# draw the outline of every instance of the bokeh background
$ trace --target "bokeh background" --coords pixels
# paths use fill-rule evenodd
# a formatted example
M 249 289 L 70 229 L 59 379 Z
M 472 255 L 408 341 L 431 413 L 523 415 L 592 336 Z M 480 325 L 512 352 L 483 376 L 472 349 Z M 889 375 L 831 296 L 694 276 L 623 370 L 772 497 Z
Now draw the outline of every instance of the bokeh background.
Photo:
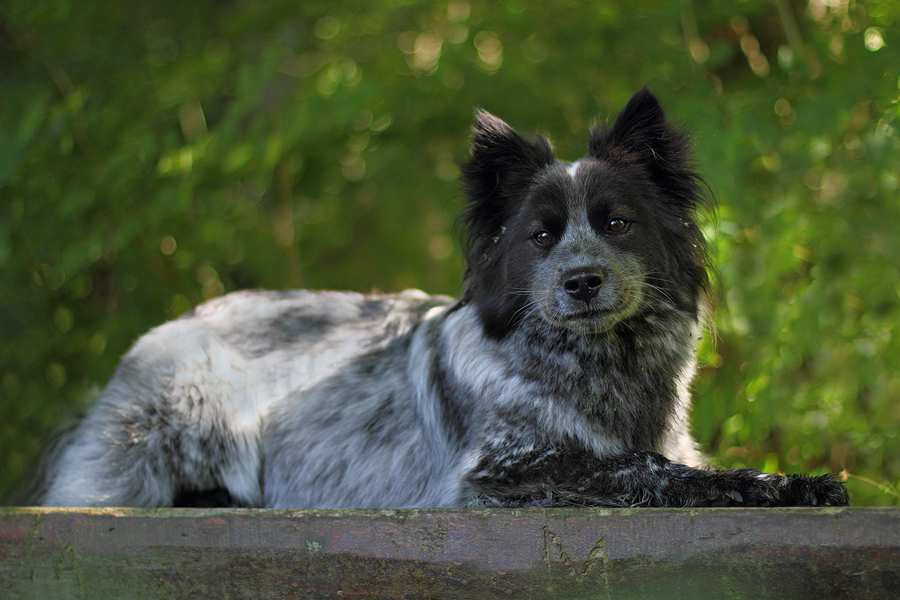
M 456 0 L 153 0 L 4 0 L 0 5 L 0 491 L 9 491 L 29 472 L 50 430 L 85 408 L 136 336 L 208 299 L 236 289 L 298 287 L 393 291 L 415 286 L 434 293 L 456 293 L 463 269 L 453 223 L 461 208 L 455 160 L 465 156 L 474 107 L 485 107 L 519 129 L 549 135 L 563 160 L 583 156 L 588 124 L 613 117 L 635 90 L 646 85 L 660 96 L 672 118 L 692 128 L 697 158 L 718 201 L 717 215 L 706 220 L 721 288 L 715 334 L 704 342 L 693 423 L 698 438 L 719 466 L 790 472 L 844 472 L 857 505 L 897 505 L 900 476 L 900 336 L 894 327 L 900 319 L 900 138 L 900 5 L 893 0 L 596 0 L 583 2 Z

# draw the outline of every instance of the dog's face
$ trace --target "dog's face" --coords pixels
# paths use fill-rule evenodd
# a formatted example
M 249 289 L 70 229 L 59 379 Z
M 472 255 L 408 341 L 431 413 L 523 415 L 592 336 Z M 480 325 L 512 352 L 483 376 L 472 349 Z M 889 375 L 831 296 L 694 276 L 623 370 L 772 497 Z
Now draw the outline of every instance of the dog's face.
M 557 162 L 546 139 L 527 140 L 494 116 L 480 112 L 475 129 L 472 156 L 461 168 L 470 203 L 465 218 L 469 236 L 466 300 L 477 306 L 488 334 L 501 339 L 523 319 L 537 313 L 549 324 L 583 335 L 601 333 L 638 314 L 665 308 L 697 313 L 698 298 L 707 282 L 704 265 L 705 245 L 692 216 L 699 197 L 698 178 L 687 167 L 686 139 L 669 125 L 654 97 L 647 92 L 639 92 L 622 112 L 612 128 L 591 132 L 588 157 L 574 163 Z
M 519 289 L 548 322 L 581 333 L 599 333 L 637 312 L 643 303 L 644 288 L 649 274 L 640 257 L 659 253 L 661 241 L 656 234 L 655 217 L 639 200 L 647 193 L 640 178 L 613 169 L 601 161 L 586 159 L 573 164 L 554 163 L 541 171 L 525 196 L 518 213 L 511 218 L 505 235 L 510 237 L 510 247 L 505 250 L 517 257 L 504 267 L 509 276 L 507 283 Z

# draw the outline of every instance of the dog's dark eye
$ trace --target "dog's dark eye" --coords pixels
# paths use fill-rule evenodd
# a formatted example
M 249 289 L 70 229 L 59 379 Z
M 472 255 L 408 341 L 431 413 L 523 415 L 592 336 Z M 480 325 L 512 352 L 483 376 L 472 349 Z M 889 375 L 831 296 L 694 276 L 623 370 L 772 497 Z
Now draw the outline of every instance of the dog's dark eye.
M 547 231 L 543 230 L 535 234 L 533 238 L 536 244 L 543 247 L 548 246 L 555 241 L 555 237 Z
M 623 231 L 627 228 L 628 223 L 626 220 L 619 218 L 614 218 L 609 221 L 608 226 L 608 231 L 615 233 L 619 233 Z

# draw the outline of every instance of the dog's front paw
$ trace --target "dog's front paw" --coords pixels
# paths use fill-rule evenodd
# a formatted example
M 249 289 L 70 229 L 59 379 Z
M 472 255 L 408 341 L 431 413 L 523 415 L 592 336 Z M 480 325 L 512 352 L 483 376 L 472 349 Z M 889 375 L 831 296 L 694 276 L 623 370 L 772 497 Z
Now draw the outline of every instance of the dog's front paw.
M 780 476 L 781 480 L 776 487 L 780 502 L 776 505 L 783 506 L 848 506 L 850 499 L 850 494 L 842 482 L 838 481 L 834 475 L 814 476 L 798 475 Z
M 818 476 L 794 475 L 777 475 L 764 473 L 748 469 L 729 472 L 737 476 L 727 477 L 720 484 L 719 496 L 711 502 L 712 506 L 792 507 L 799 506 L 845 506 L 849 504 L 849 493 L 843 484 L 832 475 Z
M 778 475 L 765 473 L 751 469 L 736 469 L 738 470 L 711 472 L 710 486 L 698 486 L 706 489 L 706 493 L 695 500 L 694 505 L 718 507 L 780 507 L 803 506 L 845 506 L 849 504 L 849 494 L 844 485 L 833 476 Z

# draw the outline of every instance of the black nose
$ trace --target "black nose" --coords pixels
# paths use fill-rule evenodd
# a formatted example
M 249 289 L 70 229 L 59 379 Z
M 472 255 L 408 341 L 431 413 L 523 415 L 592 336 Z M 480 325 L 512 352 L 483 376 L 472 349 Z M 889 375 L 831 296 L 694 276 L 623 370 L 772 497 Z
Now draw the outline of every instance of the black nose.
M 598 294 L 599 290 L 603 283 L 603 278 L 601 274 L 590 272 L 578 272 L 568 276 L 564 282 L 563 286 L 566 292 L 576 299 L 582 301 L 587 304 Z

